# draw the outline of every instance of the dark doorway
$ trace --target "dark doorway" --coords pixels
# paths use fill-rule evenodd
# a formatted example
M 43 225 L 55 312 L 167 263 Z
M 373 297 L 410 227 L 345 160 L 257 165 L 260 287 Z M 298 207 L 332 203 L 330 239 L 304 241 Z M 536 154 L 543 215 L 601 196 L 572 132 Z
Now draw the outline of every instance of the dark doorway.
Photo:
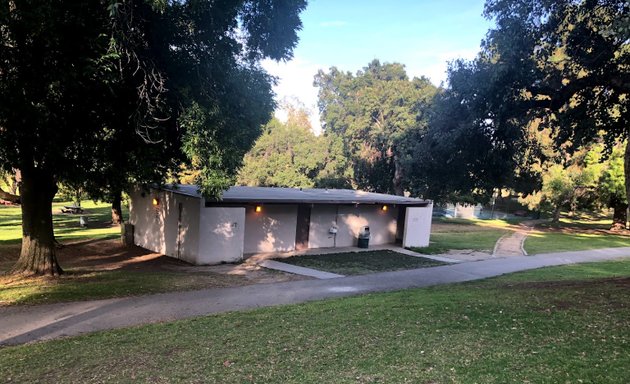
M 181 258 L 181 251 L 183 231 L 182 230 L 182 221 L 183 207 L 183 203 L 179 202 L 178 205 L 178 210 L 177 231 L 177 258 Z
M 406 207 L 402 205 L 398 207 L 397 228 L 396 233 L 396 243 L 398 244 L 402 244 L 403 239 L 404 235 L 404 227 L 406 215 Z
M 303 250 L 308 248 L 309 234 L 310 225 L 311 207 L 309 204 L 298 204 L 297 220 L 296 237 L 295 246 L 296 250 Z

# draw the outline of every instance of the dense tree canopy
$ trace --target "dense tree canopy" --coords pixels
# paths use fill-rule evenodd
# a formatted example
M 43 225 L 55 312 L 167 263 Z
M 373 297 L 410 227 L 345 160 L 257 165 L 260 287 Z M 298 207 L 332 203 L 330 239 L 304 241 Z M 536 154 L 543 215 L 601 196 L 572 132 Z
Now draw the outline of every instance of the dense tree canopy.
M 316 136 L 313 132 L 306 113 L 301 109 L 289 108 L 287 123 L 283 123 L 274 117 L 263 129 L 263 133 L 249 152 L 245 155 L 244 164 L 239 173 L 238 184 L 253 186 L 286 187 L 301 187 L 305 188 L 322 187 L 344 188 L 349 186 L 350 179 L 347 162 L 340 142 L 334 142 L 332 137 L 323 135 Z
M 92 0 L 81 2 L 51 1 L 8 1 L 0 4 L 0 168 L 6 171 L 21 170 L 20 198 L 23 215 L 23 245 L 16 271 L 55 274 L 61 273 L 55 257 L 51 210 L 51 202 L 59 182 L 86 184 L 89 191 L 102 188 L 115 193 L 131 181 L 151 181 L 165 177 L 168 170 L 185 161 L 200 168 L 199 184 L 204 194 L 215 194 L 233 182 L 236 169 L 273 109 L 271 79 L 259 65 L 262 58 L 288 59 L 297 41 L 296 31 L 300 28 L 299 12 L 306 6 L 304 1 L 273 0 L 259 1 L 223 1 Z
M 324 130 L 327 135 L 339 137 L 343 141 L 347 156 L 352 163 L 355 184 L 360 188 L 386 193 L 402 194 L 404 189 L 404 169 L 408 156 L 407 140 L 417 131 L 424 131 L 426 127 L 426 115 L 437 88 L 425 78 L 409 79 L 403 65 L 395 63 L 391 64 L 382 64 L 376 59 L 354 75 L 348 72 L 343 72 L 334 67 L 328 72 L 319 71 L 315 79 L 315 85 L 319 87 L 319 105 L 322 116 Z
M 630 32 L 629 24 L 630 6 L 627 1 L 517 0 L 488 0 L 484 14 L 497 25 L 489 31 L 477 58 L 469 62 L 459 61 L 452 64 L 449 70 L 449 86 L 440 97 L 427 134 L 416 151 L 417 173 L 413 181 L 416 191 L 429 191 L 429 197 L 438 196 L 473 194 L 482 199 L 489 196 L 494 188 L 509 187 L 526 193 L 541 188 L 544 169 L 535 169 L 534 165 L 544 163 L 549 155 L 533 133 L 532 128 L 549 131 L 555 146 L 570 154 L 602 137 L 608 153 L 620 139 L 626 139 L 630 123 L 629 106 L 630 74 Z M 630 185 L 630 166 L 626 166 L 626 186 Z M 438 181 L 432 185 L 426 181 L 433 178 Z M 630 161 L 630 154 L 627 150 L 626 161 Z

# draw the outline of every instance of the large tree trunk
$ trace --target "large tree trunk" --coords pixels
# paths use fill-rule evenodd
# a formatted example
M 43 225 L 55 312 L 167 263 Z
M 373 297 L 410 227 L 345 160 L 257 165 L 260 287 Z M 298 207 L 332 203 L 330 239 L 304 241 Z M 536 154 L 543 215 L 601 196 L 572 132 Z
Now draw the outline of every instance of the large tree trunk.
M 118 224 L 118 225 L 122 224 L 123 220 L 121 202 L 122 201 L 121 194 L 122 193 L 118 192 L 113 195 L 111 210 L 112 220 L 113 225 L 114 224 Z
M 558 205 L 558 206 L 554 208 L 553 214 L 552 223 L 557 224 L 559 223 L 561 211 L 561 205 Z
M 627 216 L 627 211 L 628 205 L 621 202 L 616 202 L 612 204 L 613 210 L 613 222 L 610 230 L 622 230 L 626 228 Z
M 20 187 L 21 199 L 23 236 L 20 256 L 13 270 L 13 273 L 58 276 L 63 272 L 57 261 L 55 249 L 55 242 L 53 230 L 52 211 L 52 201 L 57 189 L 56 184 L 50 174 L 36 169 L 22 170 L 22 179 Z
M 393 155 L 394 168 L 394 172 L 393 183 L 394 193 L 399 196 L 404 196 L 404 189 L 402 184 L 403 178 L 403 173 L 401 164 L 400 164 L 396 155 Z
M 624 172 L 625 180 L 626 198 L 628 203 L 630 203 L 630 139 L 627 139 L 624 157 Z M 624 220 L 623 226 L 625 229 L 627 221 Z M 627 217 L 627 212 L 626 215 Z
M 16 195 L 18 192 L 19 183 L 21 182 L 21 174 L 20 170 L 14 170 L 14 174 L 11 181 L 10 189 L 10 193 L 14 195 Z

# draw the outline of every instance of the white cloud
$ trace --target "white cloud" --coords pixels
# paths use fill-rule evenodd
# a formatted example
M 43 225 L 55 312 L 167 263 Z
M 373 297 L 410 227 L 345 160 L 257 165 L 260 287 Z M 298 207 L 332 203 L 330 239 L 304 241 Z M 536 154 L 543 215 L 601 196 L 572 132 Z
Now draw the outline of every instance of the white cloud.
M 273 88 L 276 95 L 276 101 L 281 104 L 283 101 L 294 102 L 296 100 L 304 105 L 309 112 L 311 124 L 314 130 L 318 135 L 321 131 L 321 126 L 317 104 L 317 99 L 318 89 L 313 86 L 314 77 L 317 72 L 322 66 L 297 58 L 287 62 L 277 62 L 270 60 L 266 60 L 262 62 L 262 66 L 272 75 L 278 77 L 278 84 Z M 275 114 L 280 119 L 286 119 L 286 114 L 281 110 L 277 110 Z

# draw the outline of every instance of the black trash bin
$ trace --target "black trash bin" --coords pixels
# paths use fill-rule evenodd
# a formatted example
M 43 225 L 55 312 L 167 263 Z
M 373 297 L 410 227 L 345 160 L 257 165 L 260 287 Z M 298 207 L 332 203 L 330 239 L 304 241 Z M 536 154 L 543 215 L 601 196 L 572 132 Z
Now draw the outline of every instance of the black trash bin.
M 369 226 L 364 226 L 359 233 L 358 238 L 358 247 L 361 248 L 368 248 L 369 246 L 370 232 Z

